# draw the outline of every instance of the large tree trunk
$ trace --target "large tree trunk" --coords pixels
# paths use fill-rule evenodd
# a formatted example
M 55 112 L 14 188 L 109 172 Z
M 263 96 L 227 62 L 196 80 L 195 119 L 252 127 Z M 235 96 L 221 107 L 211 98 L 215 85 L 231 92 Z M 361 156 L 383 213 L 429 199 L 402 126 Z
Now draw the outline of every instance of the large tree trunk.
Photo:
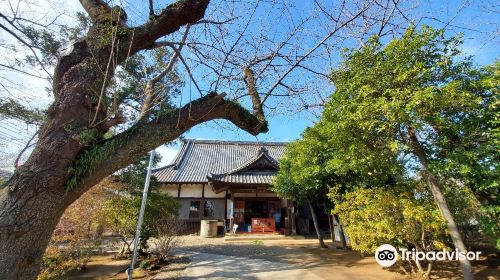
M 307 203 L 309 206 L 311 213 L 315 229 L 318 239 L 320 247 L 323 248 L 327 248 L 329 247 L 325 245 L 323 238 L 323 236 L 320 230 L 316 215 L 315 210 L 312 204 L 308 199 L 307 202 Z
M 441 190 L 439 182 L 434 175 L 429 169 L 429 163 L 425 152 L 416 135 L 414 129 L 410 127 L 408 130 L 414 154 L 416 155 L 420 162 L 429 187 L 432 193 L 436 203 L 442 215 L 446 222 L 447 227 L 453 242 L 455 248 L 462 252 L 467 252 L 466 248 L 447 203 L 445 198 Z M 459 260 L 464 279 L 469 280 L 475 279 L 474 278 L 472 267 L 470 261 L 466 259 Z
M 59 59 L 55 70 L 53 84 L 55 101 L 48 110 L 47 120 L 40 131 L 38 143 L 26 163 L 17 169 L 8 182 L 0 187 L 0 279 L 35 279 L 39 271 L 43 254 L 57 223 L 67 207 L 91 187 L 110 174 L 132 163 L 156 147 L 174 140 L 195 125 L 215 119 L 227 119 L 238 127 L 254 135 L 267 131 L 267 125 L 258 96 L 252 96 L 254 115 L 237 103 L 225 100 L 225 94 L 212 93 L 193 101 L 179 109 L 150 121 L 143 119 L 127 130 L 109 139 L 102 137 L 116 122 L 108 116 L 106 101 L 101 97 L 114 73 L 114 65 L 120 65 L 128 56 L 152 47 L 157 39 L 176 31 L 182 26 L 202 19 L 209 0 L 181 0 L 166 7 L 157 17 L 138 27 L 130 28 L 125 25 L 126 16 L 123 10 L 111 8 L 102 0 L 80 0 L 83 6 L 92 19 L 93 24 L 86 37 L 72 44 Z M 110 28 L 121 29 L 116 38 L 109 38 Z M 119 40 L 121 44 L 115 44 L 114 40 Z

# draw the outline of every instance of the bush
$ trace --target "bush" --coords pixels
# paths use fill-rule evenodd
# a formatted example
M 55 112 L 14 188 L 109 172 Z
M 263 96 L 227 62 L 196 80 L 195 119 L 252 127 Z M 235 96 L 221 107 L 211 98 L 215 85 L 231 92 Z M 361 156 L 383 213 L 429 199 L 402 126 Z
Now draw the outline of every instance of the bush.
M 80 270 L 84 268 L 89 260 L 91 253 L 90 248 L 81 242 L 68 241 L 64 244 L 60 246 L 61 242 L 54 242 L 54 238 L 43 256 L 41 270 L 38 276 L 38 280 L 45 280 L 60 279 L 68 272 L 74 270 Z
M 410 248 L 416 248 L 422 252 L 446 248 L 445 223 L 431 198 L 424 193 L 417 195 L 411 191 L 398 191 L 379 188 L 372 189 L 359 189 L 345 194 L 343 201 L 336 206 L 334 212 L 340 216 L 353 249 L 365 253 L 373 254 L 379 245 L 390 244 L 396 247 Z M 412 272 L 427 277 L 431 267 L 430 262 L 426 272 L 419 261 L 410 265 Z
M 435 205 L 431 194 L 421 182 L 413 182 L 399 188 L 395 187 L 390 189 L 383 188 L 359 189 L 346 193 L 336 206 L 333 212 L 340 216 L 346 232 L 349 237 L 353 249 L 366 253 L 374 253 L 378 246 L 385 244 L 390 244 L 396 247 L 415 249 L 425 252 L 445 249 L 450 250 L 451 242 L 446 230 L 446 225 L 439 211 Z M 474 217 L 477 204 L 470 194 L 470 190 L 456 185 L 451 191 L 447 189 L 445 194 L 450 203 L 451 210 L 454 215 L 458 225 L 466 225 Z M 427 270 L 417 261 L 412 263 L 407 263 L 410 267 L 413 276 L 428 278 L 432 263 L 427 263 Z
M 37 280 L 47 280 L 58 279 L 71 269 L 71 268 L 68 264 L 64 259 L 62 252 L 55 247 L 49 246 L 46 251 L 43 257 L 42 261 L 41 270 L 38 276 Z
M 154 246 L 153 254 L 157 256 L 160 261 L 166 261 L 171 254 L 173 249 L 180 245 L 181 241 L 179 237 L 180 234 L 185 231 L 185 224 L 177 218 L 170 218 L 162 221 L 160 225 L 157 227 L 156 236 L 157 236 L 152 242 Z
M 141 196 L 121 196 L 112 199 L 107 203 L 105 212 L 107 228 L 118 234 L 123 243 L 121 254 L 131 251 L 131 244 L 135 234 L 137 221 L 142 198 Z M 141 236 L 139 242 L 140 249 L 147 249 L 147 242 L 150 237 L 156 237 L 158 232 L 157 228 L 161 226 L 163 217 L 177 216 L 179 207 L 179 203 L 174 200 L 169 194 L 158 192 L 151 192 L 148 196 L 141 232 Z
M 145 270 L 150 266 L 150 262 L 147 260 L 142 260 L 139 265 L 140 268 L 144 270 Z

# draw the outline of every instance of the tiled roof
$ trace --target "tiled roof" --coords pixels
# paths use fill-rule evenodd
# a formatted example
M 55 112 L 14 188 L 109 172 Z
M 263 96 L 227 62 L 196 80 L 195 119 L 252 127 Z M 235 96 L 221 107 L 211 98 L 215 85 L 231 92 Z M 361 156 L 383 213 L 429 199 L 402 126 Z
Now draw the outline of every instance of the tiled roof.
M 231 141 L 205 140 L 197 140 L 191 139 L 184 142 L 178 154 L 172 164 L 166 166 L 153 171 L 153 175 L 161 182 L 170 183 L 193 183 L 198 182 L 202 183 L 210 180 L 235 183 L 264 184 L 268 184 L 271 182 L 275 172 L 267 170 L 247 170 L 255 162 L 261 160 L 267 160 L 273 166 L 277 166 L 277 162 L 283 157 L 286 143 L 276 142 L 253 142 Z
M 232 174 L 216 174 L 209 176 L 210 180 L 228 183 L 232 183 L 255 184 L 271 184 L 272 180 L 276 174 L 276 172 L 244 172 L 246 173 Z

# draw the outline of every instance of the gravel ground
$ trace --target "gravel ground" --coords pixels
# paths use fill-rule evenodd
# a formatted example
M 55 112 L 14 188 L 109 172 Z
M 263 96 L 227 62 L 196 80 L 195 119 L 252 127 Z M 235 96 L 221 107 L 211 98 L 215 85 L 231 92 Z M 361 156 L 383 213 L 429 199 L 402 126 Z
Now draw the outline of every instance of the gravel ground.
M 188 258 L 182 256 L 178 256 L 180 257 L 175 258 L 169 265 L 161 268 L 160 272 L 150 279 L 153 280 L 174 280 L 181 279 L 183 275 L 183 273 L 187 266 L 189 265 L 190 261 Z

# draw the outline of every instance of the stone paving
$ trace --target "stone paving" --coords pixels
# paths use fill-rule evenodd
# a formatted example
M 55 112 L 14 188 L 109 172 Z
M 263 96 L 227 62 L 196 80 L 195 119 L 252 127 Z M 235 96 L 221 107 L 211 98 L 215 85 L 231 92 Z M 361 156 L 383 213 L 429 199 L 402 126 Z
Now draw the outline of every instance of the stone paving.
M 300 269 L 294 264 L 289 264 L 281 262 L 269 261 L 256 258 L 230 256 L 224 255 L 194 252 L 186 252 L 186 255 L 191 259 L 191 263 L 184 272 L 183 280 L 198 279 L 244 279 L 248 280 L 259 279 L 274 279 L 272 280 L 285 279 L 289 280 L 296 279 L 311 279 L 309 280 L 323 279 L 304 269 Z

